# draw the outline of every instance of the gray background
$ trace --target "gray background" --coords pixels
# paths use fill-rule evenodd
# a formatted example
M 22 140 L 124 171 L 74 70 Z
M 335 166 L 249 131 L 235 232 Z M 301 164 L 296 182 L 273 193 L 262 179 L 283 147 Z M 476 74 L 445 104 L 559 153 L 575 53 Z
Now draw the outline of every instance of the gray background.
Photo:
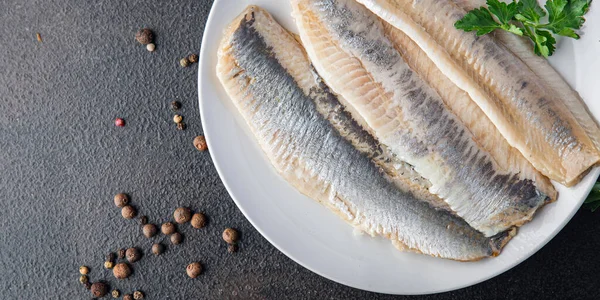
M 184 69 L 179 67 L 177 59 L 199 50 L 203 29 L 212 1 L 195 0 L 167 1 L 0 0 L 0 204 L 0 299 L 85 299 L 91 296 L 78 282 L 78 266 L 91 266 L 91 280 L 105 280 L 126 293 L 140 288 L 151 299 L 388 299 L 394 297 L 360 291 L 326 280 L 296 264 L 275 249 L 254 229 L 232 202 L 215 171 L 208 152 L 200 153 L 192 145 L 193 138 L 202 132 L 197 103 L 197 65 Z M 596 251 L 600 243 L 600 215 L 581 210 L 561 233 L 537 254 L 512 270 L 484 283 L 454 292 L 430 296 L 422 299 L 598 299 L 600 266 Z M 137 221 L 124 220 L 112 202 L 113 195 L 122 191 L 131 194 L 134 205 L 154 223 L 169 220 L 175 207 L 184 205 L 206 212 L 210 219 L 209 227 L 200 230 L 179 226 L 186 238 L 182 246 L 170 247 L 160 258 L 149 255 L 134 265 L 134 276 L 118 283 L 102 266 L 106 253 L 123 247 L 136 246 L 147 252 L 152 242 L 163 240 L 163 236 L 150 240 L 142 236 Z M 242 234 L 241 251 L 234 255 L 228 254 L 219 234 L 227 226 L 238 228 Z M 135 31 L 147 25 L 156 32 L 157 51 L 151 54 L 133 40 Z M 173 100 L 181 101 L 188 130 L 176 131 L 168 104 Z M 184 267 L 194 259 L 203 262 L 206 272 L 194 281 L 186 277 Z M 116 116 L 125 118 L 128 126 L 119 129 L 112 124 Z M 36 41 L 35 32 L 41 32 L 43 43 Z

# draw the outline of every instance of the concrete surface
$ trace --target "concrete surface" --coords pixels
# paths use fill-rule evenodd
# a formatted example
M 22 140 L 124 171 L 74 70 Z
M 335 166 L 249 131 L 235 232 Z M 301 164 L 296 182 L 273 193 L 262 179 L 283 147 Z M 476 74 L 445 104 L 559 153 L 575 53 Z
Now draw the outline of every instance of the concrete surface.
M 106 280 L 124 293 L 139 289 L 146 293 L 146 299 L 390 299 L 394 297 L 359 291 L 327 280 L 301 267 L 276 250 L 250 224 L 232 202 L 215 171 L 209 154 L 195 151 L 191 140 L 202 131 L 197 104 L 197 67 L 179 68 L 178 58 L 199 50 L 202 32 L 212 1 L 196 0 L 162 1 L 0 0 L 0 205 L 0 299 L 90 299 L 90 294 L 78 282 L 80 264 L 91 266 L 91 280 Z M 410 297 L 417 299 L 598 299 L 600 266 L 598 251 L 600 244 L 600 215 L 581 210 L 564 230 L 536 255 L 507 273 L 481 284 L 458 291 L 425 297 Z M 169 220 L 176 206 L 185 205 L 205 212 L 210 218 L 209 227 L 200 230 L 179 226 L 186 239 L 182 245 L 168 248 L 164 256 L 154 257 L 148 253 L 152 242 L 164 240 L 162 236 L 150 240 L 143 237 L 137 221 L 124 220 L 112 202 L 113 195 L 121 191 L 129 193 L 135 206 L 155 224 Z M 117 282 L 102 266 L 107 252 L 138 245 L 147 255 L 133 266 L 135 274 L 129 279 Z M 242 234 L 241 251 L 234 255 L 228 254 L 219 234 L 227 226 L 238 228 Z M 146 26 L 155 29 L 157 50 L 152 54 L 134 41 L 135 30 Z M 189 128 L 183 132 L 175 129 L 169 103 L 175 99 L 183 103 L 182 113 Z M 185 266 L 196 259 L 205 265 L 205 274 L 194 280 L 185 277 Z M 113 125 L 115 116 L 127 121 L 126 127 L 118 128 Z M 36 31 L 42 35 L 43 43 L 36 41 Z

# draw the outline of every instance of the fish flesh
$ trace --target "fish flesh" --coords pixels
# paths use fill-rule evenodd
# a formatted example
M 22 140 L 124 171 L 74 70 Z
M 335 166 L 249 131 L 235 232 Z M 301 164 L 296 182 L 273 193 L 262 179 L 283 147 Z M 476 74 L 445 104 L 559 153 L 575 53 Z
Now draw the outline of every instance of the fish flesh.
M 386 237 L 398 248 L 444 258 L 466 261 L 497 255 L 514 234 L 515 230 L 501 233 L 490 238 L 473 229 L 461 219 L 444 210 L 436 210 L 414 196 L 410 190 L 401 190 L 389 181 L 369 157 L 357 149 L 335 129 L 333 125 L 318 111 L 315 98 L 326 97 L 335 97 L 319 82 L 301 45 L 264 10 L 256 6 L 250 6 L 229 26 L 219 48 L 217 68 L 217 75 L 227 93 L 247 124 L 267 158 L 280 175 L 302 193 L 320 202 L 355 227 L 372 235 Z
M 534 62 L 527 63 L 515 55 L 518 51 L 511 52 L 503 43 L 489 35 L 478 36 L 473 32 L 465 32 L 454 28 L 454 24 L 466 14 L 464 0 L 357 0 L 384 20 L 401 30 L 422 48 L 443 73 L 458 86 L 469 94 L 512 146 L 516 148 L 543 174 L 567 186 L 575 185 L 589 169 L 600 161 L 600 149 L 598 145 L 598 128 L 578 97 L 558 75 L 539 76 L 547 69 Z M 552 88 L 547 86 L 561 82 Z
M 423 78 L 404 60 L 403 55 L 414 56 L 416 62 L 423 62 L 424 54 L 415 53 L 416 47 L 412 47 L 409 53 L 400 53 L 379 18 L 358 3 L 348 0 L 292 0 L 293 14 L 306 50 L 314 66 L 330 88 L 339 95 L 339 99 L 357 119 L 361 119 L 364 126 L 374 133 L 378 140 L 402 160 L 412 165 L 419 174 L 431 182 L 430 192 L 437 195 L 449 204 L 451 208 L 471 226 L 489 236 L 523 224 L 531 219 L 536 210 L 556 196 L 556 192 L 548 180 L 535 171 L 520 155 L 510 148 L 480 111 L 452 85 L 435 75 Z M 462 97 L 449 106 L 431 84 L 433 83 L 447 97 L 455 95 Z M 433 67 L 424 63 L 421 72 L 437 72 Z M 466 124 L 474 128 L 470 130 L 457 115 L 463 118 Z

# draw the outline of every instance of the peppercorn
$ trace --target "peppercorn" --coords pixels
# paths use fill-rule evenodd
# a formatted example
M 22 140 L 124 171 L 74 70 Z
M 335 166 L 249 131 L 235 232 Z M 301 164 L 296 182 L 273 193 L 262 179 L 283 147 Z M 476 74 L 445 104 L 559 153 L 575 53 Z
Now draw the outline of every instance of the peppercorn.
M 192 214 L 190 209 L 186 207 L 178 207 L 174 212 L 174 218 L 177 223 L 181 224 L 189 222 L 191 220 Z
M 130 266 L 126 263 L 118 263 L 113 269 L 113 275 L 118 279 L 124 279 L 130 276 L 131 274 L 131 270 Z
M 120 193 L 114 196 L 114 203 L 117 207 L 121 208 L 128 204 L 130 200 L 127 194 L 121 193 Z
M 109 261 L 114 262 L 116 257 L 115 253 L 112 252 L 108 254 L 107 257 L 107 261 Z
M 159 243 L 154 243 L 152 247 L 152 253 L 158 256 L 164 252 L 164 247 L 163 245 Z
M 202 267 L 200 263 L 198 262 L 193 262 L 187 266 L 186 271 L 187 275 L 191 278 L 195 278 L 201 274 L 202 272 Z
M 192 227 L 197 228 L 201 228 L 206 226 L 207 221 L 206 216 L 202 213 L 196 213 L 192 216 L 191 223 Z
M 194 63 L 198 62 L 198 58 L 199 58 L 197 54 L 190 54 L 188 57 L 188 59 L 190 63 Z
M 120 296 L 120 291 L 115 289 L 115 290 L 112 291 L 111 294 L 113 298 L 119 298 Z
M 227 249 L 229 253 L 233 253 L 237 252 L 238 248 L 237 245 L 233 244 L 228 244 L 228 249 Z
M 126 256 L 126 249 L 122 248 L 123 249 L 119 249 L 118 252 L 118 258 L 120 259 L 124 259 Z
M 107 269 L 112 269 L 114 267 L 114 263 L 111 261 L 105 261 L 104 266 Z
M 103 297 L 107 294 L 108 290 L 108 288 L 106 284 L 102 282 L 96 282 L 91 285 L 91 292 L 94 297 Z
M 181 103 L 177 101 L 173 101 L 172 103 L 171 101 L 171 108 L 174 110 L 179 110 L 181 107 Z
M 136 33 L 135 37 L 138 42 L 144 45 L 146 45 L 152 43 L 154 38 L 153 33 L 150 29 L 146 28 L 143 28 Z
M 172 243 L 172 244 L 177 245 L 181 243 L 183 239 L 183 237 L 179 232 L 175 232 L 177 233 L 172 234 L 170 238 Z
M 141 253 L 139 250 L 139 249 L 133 247 L 126 250 L 126 256 L 127 260 L 131 263 L 137 262 L 141 257 Z
M 150 238 L 154 236 L 155 236 L 158 231 L 156 225 L 152 224 L 147 224 L 142 227 L 142 230 L 145 237 Z
M 84 287 L 88 290 L 90 290 L 92 285 L 90 282 L 88 282 L 84 284 Z
M 85 275 L 87 275 L 89 272 L 89 268 L 86 266 L 81 266 L 79 269 L 80 274 Z
M 229 244 L 235 244 L 238 239 L 238 232 L 234 229 L 230 228 L 226 228 L 223 233 L 222 236 L 223 240 L 227 242 Z
M 165 222 L 167 223 L 162 224 L 161 228 L 161 232 L 166 235 L 169 235 L 175 233 L 176 229 L 175 225 L 174 224 L 170 222 Z
M 129 205 L 127 205 L 123 207 L 121 213 L 123 218 L 128 219 L 132 219 L 136 216 L 137 212 L 135 208 Z
M 133 295 L 129 294 L 127 294 L 123 296 L 123 300 L 133 300 Z
M 155 50 L 155 44 L 151 43 L 146 45 L 146 49 L 150 52 L 156 51 Z
M 185 67 L 189 66 L 190 63 L 188 59 L 186 58 L 182 58 L 180 61 L 180 63 L 181 67 Z
M 140 300 L 144 298 L 144 294 L 140 291 L 135 291 L 133 295 L 133 298 L 136 300 Z
M 185 126 L 187 125 L 183 122 L 177 124 L 177 129 L 180 130 L 185 130 L 187 126 Z
M 84 275 L 81 275 L 79 279 L 80 283 L 84 284 L 89 282 L 89 280 L 88 276 Z
M 146 216 L 141 216 L 140 219 L 140 224 L 142 225 L 146 225 L 148 222 L 148 217 Z
M 177 114 L 173 116 L 173 121 L 176 123 L 181 123 L 183 119 L 184 118 L 180 115 Z
M 121 118 L 116 118 L 115 121 L 115 125 L 118 127 L 124 127 L 125 125 L 125 120 Z
M 208 149 L 206 141 L 204 136 L 198 136 L 194 138 L 193 143 L 197 150 L 201 151 L 205 151 Z

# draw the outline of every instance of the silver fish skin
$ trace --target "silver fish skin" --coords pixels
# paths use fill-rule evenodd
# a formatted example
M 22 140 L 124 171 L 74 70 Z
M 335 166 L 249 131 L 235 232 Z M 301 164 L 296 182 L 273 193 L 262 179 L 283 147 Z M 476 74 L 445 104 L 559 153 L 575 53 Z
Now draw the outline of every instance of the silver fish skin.
M 497 255 L 515 232 L 508 232 L 489 238 L 470 227 L 462 220 L 447 212 L 434 209 L 407 191 L 403 191 L 387 180 L 370 158 L 355 148 L 334 129 L 330 122 L 318 112 L 314 97 L 331 97 L 327 90 L 321 89 L 303 49 L 289 33 L 274 21 L 267 12 L 255 6 L 249 6 L 228 28 L 222 41 L 218 56 L 217 75 L 231 99 L 245 120 L 266 156 L 280 175 L 301 192 L 323 204 L 352 225 L 374 236 L 382 236 L 391 240 L 397 247 L 438 257 L 463 261 L 469 261 Z
M 549 196 L 537 187 L 532 178 L 523 178 L 520 170 L 498 166 L 498 161 L 478 143 L 484 139 L 478 139 L 447 106 L 439 95 L 418 73 L 411 69 L 386 35 L 383 24 L 379 18 L 358 3 L 348 0 L 291 0 L 295 20 L 300 32 L 300 36 L 316 69 L 353 115 L 358 115 L 375 134 L 376 138 L 401 159 L 412 165 L 419 174 L 431 182 L 430 192 L 437 195 L 449 204 L 450 208 L 472 226 L 489 237 L 529 221 L 537 210 L 547 202 Z M 556 193 L 548 182 L 549 192 Z
M 544 71 L 549 65 L 518 57 L 515 46 L 512 52 L 501 42 L 490 35 L 476 36 L 475 32 L 464 32 L 453 27 L 467 13 L 465 8 L 474 6 L 464 0 L 356 0 L 385 20 L 405 33 L 421 47 L 447 77 L 469 94 L 512 146 L 516 148 L 543 174 L 567 186 L 575 185 L 591 168 L 600 162 L 599 129 L 580 99 L 557 74 L 552 75 Z

